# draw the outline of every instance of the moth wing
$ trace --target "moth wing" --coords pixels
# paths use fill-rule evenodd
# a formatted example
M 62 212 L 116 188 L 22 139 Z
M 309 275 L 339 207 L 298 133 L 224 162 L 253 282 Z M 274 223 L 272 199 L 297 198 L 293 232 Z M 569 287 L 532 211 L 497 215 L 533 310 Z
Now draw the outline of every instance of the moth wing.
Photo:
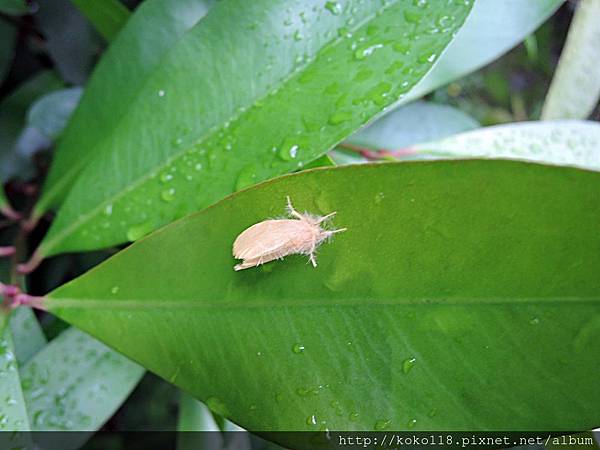
M 271 254 L 278 254 L 284 256 L 290 253 L 294 253 L 299 237 L 306 234 L 307 230 L 307 225 L 299 220 L 283 219 L 281 220 L 267 220 L 253 225 L 242 232 L 236 239 L 233 245 L 233 256 L 238 259 L 252 259 Z

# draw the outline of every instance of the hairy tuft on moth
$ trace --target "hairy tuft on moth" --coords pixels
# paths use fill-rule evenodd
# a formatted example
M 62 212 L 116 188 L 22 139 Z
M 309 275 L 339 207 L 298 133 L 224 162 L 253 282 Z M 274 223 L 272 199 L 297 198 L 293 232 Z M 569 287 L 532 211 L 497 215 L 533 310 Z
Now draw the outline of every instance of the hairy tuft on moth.
M 265 220 L 253 225 L 242 232 L 233 243 L 233 256 L 237 259 L 243 259 L 242 263 L 235 265 L 233 269 L 237 271 L 263 264 L 293 254 L 301 254 L 309 256 L 309 261 L 316 267 L 315 251 L 322 242 L 337 233 L 346 231 L 346 228 L 330 230 L 324 228 L 320 225 L 337 213 L 335 212 L 322 216 L 316 216 L 306 213 L 302 214 L 294 209 L 288 195 L 287 200 L 287 213 L 293 218 L 287 219 L 275 219 Z

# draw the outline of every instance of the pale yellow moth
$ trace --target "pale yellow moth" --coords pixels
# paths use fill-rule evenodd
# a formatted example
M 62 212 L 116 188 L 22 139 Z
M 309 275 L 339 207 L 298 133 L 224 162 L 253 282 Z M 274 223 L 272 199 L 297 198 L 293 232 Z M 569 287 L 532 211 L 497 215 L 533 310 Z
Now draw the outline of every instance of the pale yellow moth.
M 246 268 L 255 267 L 276 259 L 283 259 L 286 255 L 297 254 L 307 255 L 314 268 L 317 266 L 315 255 L 316 248 L 324 241 L 336 233 L 346 231 L 346 228 L 330 230 L 323 228 L 321 224 L 336 214 L 336 211 L 321 217 L 306 213 L 302 214 L 294 209 L 288 195 L 287 200 L 287 213 L 293 218 L 287 219 L 270 219 L 254 224 L 242 232 L 233 243 L 233 256 L 237 259 L 243 259 L 242 263 L 235 265 L 234 270 L 238 271 Z

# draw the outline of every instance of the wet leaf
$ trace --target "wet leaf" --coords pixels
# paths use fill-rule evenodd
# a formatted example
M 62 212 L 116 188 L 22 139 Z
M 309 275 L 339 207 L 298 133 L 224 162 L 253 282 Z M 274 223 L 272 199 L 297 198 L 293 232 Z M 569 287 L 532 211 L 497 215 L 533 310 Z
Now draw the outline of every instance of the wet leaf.
M 600 170 L 600 126 L 597 122 L 572 120 L 566 121 L 526 122 L 488 127 L 460 134 L 436 141 L 415 145 L 413 149 L 417 156 L 433 157 L 476 158 L 510 158 Z
M 59 152 L 73 152 L 85 148 L 97 157 L 80 174 L 35 258 L 62 252 L 88 250 L 136 240 L 158 227 L 212 203 L 235 190 L 239 190 L 273 176 L 296 170 L 319 156 L 404 95 L 426 73 L 469 13 L 470 1 L 418 2 L 406 0 L 367 2 L 356 0 L 333 2 L 311 1 L 291 4 L 283 0 L 229 0 L 216 3 L 209 14 L 166 51 L 159 65 L 148 72 L 143 85 L 133 90 L 131 80 L 123 87 L 113 84 L 106 96 L 118 96 L 128 104 L 116 109 L 126 115 L 111 110 L 111 127 L 99 126 L 106 132 L 91 146 L 73 145 L 90 135 L 89 127 L 73 119 Z M 120 58 L 117 64 L 108 62 L 96 75 L 97 82 L 117 71 L 127 58 Z M 100 93 L 91 83 L 80 110 L 100 102 Z M 115 42 L 113 57 L 117 58 L 117 44 L 138 26 L 134 20 L 137 12 Z M 443 18 L 444 29 L 433 30 Z M 102 121 L 102 113 L 95 120 Z
M 94 431 L 100 428 L 112 415 L 133 389 L 143 374 L 143 369 L 89 336 L 74 328 L 70 328 L 53 340 L 25 364 L 21 371 L 22 384 L 32 428 L 37 431 Z M 59 444 L 61 449 L 76 448 L 90 436 L 85 433 L 73 433 L 54 443 L 55 446 Z M 34 437 L 42 440 L 49 437 L 46 433 Z M 41 446 L 46 449 L 55 447 Z
M 250 430 L 374 430 L 587 429 L 598 424 L 600 394 L 597 385 L 600 320 L 600 174 L 592 171 L 511 161 L 470 160 L 373 164 L 317 169 L 277 178 L 229 197 L 211 207 L 165 227 L 125 249 L 77 279 L 49 294 L 44 304 L 49 311 L 88 332 L 205 402 L 213 411 Z M 317 269 L 308 264 L 306 256 L 293 256 L 252 269 L 234 272 L 230 246 L 238 234 L 250 225 L 283 213 L 287 194 L 298 210 L 321 214 L 338 211 L 331 225 L 348 229 L 319 248 Z
M 455 38 L 441 56 L 438 62 L 427 76 L 405 97 L 404 102 L 415 100 L 432 91 L 477 70 L 496 59 L 524 40 L 529 34 L 534 32 L 543 22 L 555 12 L 565 0 L 531 0 L 524 2 L 520 0 L 504 0 L 499 8 L 497 0 L 476 0 L 471 14 Z

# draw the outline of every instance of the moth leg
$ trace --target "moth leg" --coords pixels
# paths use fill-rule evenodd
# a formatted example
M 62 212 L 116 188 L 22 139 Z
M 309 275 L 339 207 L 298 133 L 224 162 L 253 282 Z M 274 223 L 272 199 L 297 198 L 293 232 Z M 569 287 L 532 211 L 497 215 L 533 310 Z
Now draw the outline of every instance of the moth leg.
M 296 211 L 292 205 L 291 200 L 289 196 L 287 196 L 287 210 L 288 214 L 299 219 L 304 219 L 304 216 L 297 211 Z
M 316 258 L 315 255 L 316 243 L 313 243 L 309 252 L 309 260 L 313 266 L 314 267 L 316 268 L 317 266 Z

